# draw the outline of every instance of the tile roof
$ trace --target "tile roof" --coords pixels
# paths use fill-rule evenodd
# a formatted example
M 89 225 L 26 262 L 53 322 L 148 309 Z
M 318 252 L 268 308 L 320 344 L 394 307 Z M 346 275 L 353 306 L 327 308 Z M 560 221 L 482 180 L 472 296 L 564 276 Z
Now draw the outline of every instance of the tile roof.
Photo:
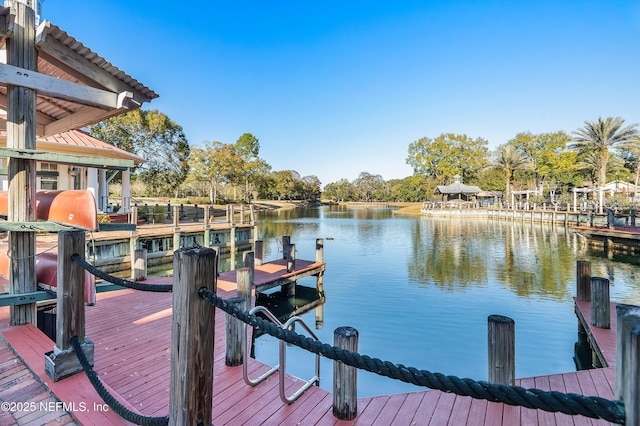
M 73 154 L 129 160 L 133 160 L 137 165 L 147 161 L 142 157 L 100 140 L 81 130 L 71 130 L 43 138 L 38 137 L 36 141 L 36 149 L 49 152 Z M 7 134 L 5 130 L 0 130 L 0 146 L 6 147 L 6 142 Z

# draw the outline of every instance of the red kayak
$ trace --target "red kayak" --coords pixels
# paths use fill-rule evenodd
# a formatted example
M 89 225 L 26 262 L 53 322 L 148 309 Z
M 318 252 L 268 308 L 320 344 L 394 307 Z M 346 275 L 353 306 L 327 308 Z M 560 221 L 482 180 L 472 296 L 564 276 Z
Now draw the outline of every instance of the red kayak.
M 36 194 L 36 218 L 39 220 L 45 220 L 85 230 L 98 231 L 97 209 L 94 196 L 90 191 L 84 190 L 67 190 L 63 191 L 38 191 Z M 0 215 L 8 215 L 8 191 L 0 191 Z
M 56 292 L 57 288 L 57 253 L 41 253 L 36 256 L 36 277 L 39 289 Z M 87 271 L 84 271 L 85 284 L 84 289 L 85 303 L 93 305 L 96 301 L 95 277 Z M 8 255 L 0 255 L 0 275 L 9 278 L 9 272 Z

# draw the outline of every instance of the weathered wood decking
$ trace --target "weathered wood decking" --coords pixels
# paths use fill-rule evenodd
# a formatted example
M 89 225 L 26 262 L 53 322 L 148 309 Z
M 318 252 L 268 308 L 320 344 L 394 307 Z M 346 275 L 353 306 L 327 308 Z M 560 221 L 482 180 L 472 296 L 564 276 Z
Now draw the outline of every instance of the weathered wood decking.
M 314 386 L 292 405 L 283 405 L 278 394 L 277 378 L 273 378 L 253 388 L 246 385 L 242 378 L 242 367 L 228 367 L 224 365 L 224 312 L 216 310 L 216 342 L 211 355 L 215 357 L 214 372 L 213 422 L 217 425 L 282 425 L 307 424 L 336 425 L 348 424 L 371 425 L 515 425 L 519 424 L 600 425 L 609 423 L 580 416 L 570 416 L 488 402 L 436 391 L 416 392 L 358 399 L 358 416 L 353 422 L 339 421 L 332 415 L 332 394 Z M 101 379 L 121 401 L 142 414 L 154 416 L 168 415 L 171 335 L 171 294 L 122 290 L 99 294 L 97 305 L 87 308 L 87 335 L 95 344 L 95 368 Z M 17 353 L 47 384 L 62 402 L 83 402 L 92 408 L 94 400 L 102 403 L 83 373 L 52 384 L 44 372 L 43 353 L 52 349 L 53 343 L 32 325 L 3 328 L 4 336 Z M 607 368 L 522 379 L 517 382 L 520 386 L 613 398 L 615 369 Z M 111 412 L 105 413 L 88 410 L 72 413 L 81 424 L 126 424 Z M 611 330 L 592 330 L 595 341 L 605 346 L 615 342 L 615 321 Z M 267 367 L 257 361 L 250 360 L 250 373 L 254 376 Z M 0 326 L 8 323 L 8 308 L 0 308 Z M 301 380 L 288 376 L 289 392 L 300 386 Z M 219 289 L 218 295 L 231 298 L 236 292 Z M 590 315 L 581 302 L 577 308 L 585 316 Z M 604 353 L 612 349 L 602 347 Z M 323 370 L 322 375 L 332 374 Z

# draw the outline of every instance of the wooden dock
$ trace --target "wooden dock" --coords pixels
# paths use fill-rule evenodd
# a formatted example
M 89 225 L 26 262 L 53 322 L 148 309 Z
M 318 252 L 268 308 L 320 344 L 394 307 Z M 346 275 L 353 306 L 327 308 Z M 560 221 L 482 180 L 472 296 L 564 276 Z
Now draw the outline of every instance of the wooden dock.
M 358 416 L 351 422 L 337 420 L 332 413 L 332 393 L 313 386 L 294 404 L 286 405 L 279 399 L 277 379 L 273 378 L 255 387 L 246 386 L 242 378 L 242 367 L 228 367 L 224 365 L 225 329 L 224 312 L 216 309 L 215 330 L 213 420 L 216 425 L 292 425 L 296 424 L 347 425 L 481 425 L 547 424 L 552 425 L 604 425 L 610 423 L 599 420 L 510 406 L 431 390 L 358 399 Z M 86 308 L 87 336 L 95 343 L 95 369 L 104 383 L 119 400 L 133 410 L 148 416 L 168 415 L 172 308 L 172 294 L 140 292 L 127 289 L 98 294 L 97 305 Z M 18 356 L 60 400 L 78 408 L 81 402 L 90 408 L 83 411 L 75 409 L 70 412 L 80 424 L 128 424 L 109 410 L 94 410 L 103 406 L 85 375 L 80 374 L 53 384 L 44 371 L 43 353 L 51 350 L 54 343 L 32 325 L 8 327 L 8 308 L 0 308 L 0 329 L 8 343 Z M 598 396 L 613 400 L 615 369 L 610 365 L 606 368 L 521 379 L 516 384 L 527 387 Z M 615 321 L 610 330 L 591 330 L 591 334 L 603 353 L 615 353 Z M 250 358 L 250 374 L 254 376 L 268 368 L 264 364 Z M 300 386 L 301 380 L 287 375 L 287 393 Z M 588 323 L 589 307 L 582 302 L 576 304 L 577 310 Z M 219 288 L 218 294 L 224 298 L 236 296 L 235 291 Z M 616 356 L 607 355 L 612 363 Z

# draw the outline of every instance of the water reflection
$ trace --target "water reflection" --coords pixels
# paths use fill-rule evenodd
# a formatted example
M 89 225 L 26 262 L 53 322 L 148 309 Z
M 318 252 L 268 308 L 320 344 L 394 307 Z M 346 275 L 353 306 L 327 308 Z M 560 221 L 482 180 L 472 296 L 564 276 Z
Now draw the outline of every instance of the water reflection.
M 548 298 L 565 299 L 570 293 L 569 283 L 575 273 L 574 254 L 571 246 L 558 243 L 568 232 L 563 228 L 526 225 L 510 222 L 486 221 L 464 221 L 444 219 L 424 219 L 415 224 L 414 238 L 412 246 L 412 255 L 407 264 L 409 278 L 420 286 L 436 286 L 448 291 L 462 291 L 470 287 L 487 287 L 492 283 L 502 286 L 520 296 L 541 295 Z
M 592 275 L 608 278 L 611 283 L 611 298 L 616 301 L 637 304 L 640 296 L 638 259 L 610 258 L 604 254 L 590 251 L 569 228 L 505 221 L 433 219 L 395 215 L 391 209 L 355 209 L 333 206 L 315 209 L 301 209 L 259 217 L 259 234 L 265 242 L 265 260 L 275 259 L 281 235 L 290 235 L 301 259 L 313 259 L 315 255 L 315 238 L 325 238 L 325 259 L 328 265 L 323 284 L 327 295 L 324 305 L 324 327 L 316 333 L 323 342 L 332 343 L 335 327 L 353 326 L 360 331 L 360 352 L 381 359 L 431 371 L 483 380 L 487 379 L 487 316 L 497 314 L 509 316 L 516 321 L 516 377 L 528 377 L 565 372 L 576 369 L 574 362 L 577 321 L 573 308 L 576 259 L 592 261 Z M 420 388 L 367 373 L 358 374 L 361 397 L 419 390 Z M 322 387 L 331 390 L 331 362 L 322 360 Z M 309 374 L 309 364 L 300 366 L 300 371 L 296 372 L 297 355 L 291 358 L 291 372 L 302 378 Z M 257 344 L 258 359 L 263 360 L 261 345 Z M 309 325 L 315 320 L 308 313 L 304 318 Z

